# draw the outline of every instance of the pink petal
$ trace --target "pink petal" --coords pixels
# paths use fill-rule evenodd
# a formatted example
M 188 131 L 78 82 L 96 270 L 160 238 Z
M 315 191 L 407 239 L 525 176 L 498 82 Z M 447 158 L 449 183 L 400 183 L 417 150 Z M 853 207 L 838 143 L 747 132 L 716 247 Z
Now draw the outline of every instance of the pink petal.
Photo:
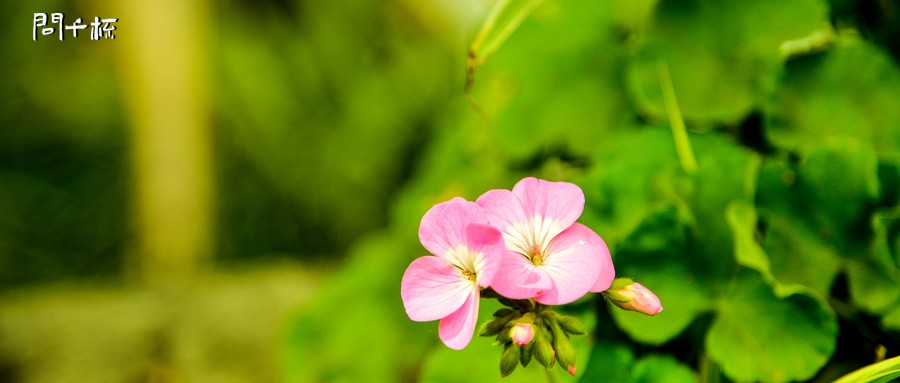
M 541 217 L 545 220 L 550 220 L 556 227 L 548 228 L 547 239 L 553 238 L 558 234 L 573 224 L 581 215 L 583 211 L 585 200 L 583 192 L 577 185 L 566 182 L 552 182 L 529 177 L 518 182 L 512 191 L 519 199 L 524 207 L 526 216 L 531 217 Z
M 451 349 L 460 350 L 466 347 L 472 338 L 476 324 L 479 304 L 479 293 L 477 289 L 472 289 L 464 303 L 461 307 L 450 315 L 441 320 L 439 324 L 439 335 L 442 341 Z
M 599 255 L 601 263 L 600 268 L 600 275 L 590 291 L 593 292 L 603 292 L 610 288 L 612 282 L 615 278 L 615 270 L 613 262 L 612 262 L 609 250 L 602 238 L 594 232 L 593 240 L 590 242 L 594 243 L 602 249 L 601 253 Z
M 491 286 L 496 292 L 505 297 L 512 299 L 527 299 L 534 298 L 553 287 L 552 281 L 544 269 L 534 266 L 530 261 L 520 254 L 508 250 L 503 256 L 503 260 L 500 271 L 495 275 Z
M 470 261 L 474 263 L 474 270 L 477 275 L 477 281 L 480 286 L 487 287 L 491 284 L 495 275 L 500 268 L 503 256 L 506 250 L 501 233 L 496 229 L 492 227 L 478 224 L 469 224 L 466 228 L 466 246 L 470 250 L 470 254 L 478 254 L 477 258 Z
M 401 296 L 408 316 L 415 321 L 430 321 L 444 318 L 458 310 L 464 303 L 472 290 L 477 290 L 473 283 L 463 276 L 460 270 L 441 257 L 426 256 L 415 259 L 406 270 L 401 282 Z
M 489 225 L 487 218 L 478 206 L 473 202 L 467 201 L 459 197 L 435 205 L 424 215 L 420 224 L 419 233 L 420 240 L 424 247 L 432 254 L 440 257 L 445 256 L 451 250 L 465 244 L 465 227 L 471 223 Z
M 509 190 L 495 189 L 482 194 L 476 201 L 477 205 L 483 208 L 483 210 L 491 224 L 502 232 L 508 248 L 512 250 L 516 250 L 526 254 L 533 243 L 533 235 L 529 222 L 530 218 L 525 213 L 525 209 L 518 197 Z
M 608 250 L 600 246 L 597 241 L 598 235 L 582 224 L 576 223 L 553 239 L 545 256 L 544 263 L 540 268 L 546 271 L 553 284 L 552 288 L 535 298 L 540 303 L 551 305 L 567 304 L 582 297 L 594 286 L 601 274 L 602 260 L 604 253 L 608 258 Z

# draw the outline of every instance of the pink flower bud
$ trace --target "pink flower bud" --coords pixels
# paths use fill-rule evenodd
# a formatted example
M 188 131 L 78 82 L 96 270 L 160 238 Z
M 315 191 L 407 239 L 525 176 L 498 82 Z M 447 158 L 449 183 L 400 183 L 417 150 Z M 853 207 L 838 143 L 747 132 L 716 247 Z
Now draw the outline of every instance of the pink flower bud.
M 660 300 L 654 293 L 641 284 L 622 278 L 614 282 L 612 287 L 605 293 L 611 302 L 622 309 L 639 312 L 651 316 L 655 315 L 663 310 Z
M 576 367 L 573 365 L 569 365 L 567 369 L 567 372 L 571 374 L 569 375 L 575 376 L 576 374 Z
M 533 328 L 532 324 L 528 323 L 517 323 L 510 329 L 510 336 L 515 343 L 521 347 L 527 346 L 532 340 L 534 335 Z

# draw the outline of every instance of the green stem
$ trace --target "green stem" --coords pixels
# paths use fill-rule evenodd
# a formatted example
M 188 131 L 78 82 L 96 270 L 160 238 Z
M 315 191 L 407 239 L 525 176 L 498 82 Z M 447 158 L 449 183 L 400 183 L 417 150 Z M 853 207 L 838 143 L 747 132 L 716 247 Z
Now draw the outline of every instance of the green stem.
M 560 381 L 559 380 L 552 368 L 545 368 L 545 371 L 548 383 L 557 383 Z
M 677 153 L 682 169 L 689 174 L 693 174 L 697 169 L 697 163 L 693 153 L 683 119 L 680 113 L 668 68 L 665 62 L 660 61 L 657 66 L 658 73 L 662 94 L 673 135 Z

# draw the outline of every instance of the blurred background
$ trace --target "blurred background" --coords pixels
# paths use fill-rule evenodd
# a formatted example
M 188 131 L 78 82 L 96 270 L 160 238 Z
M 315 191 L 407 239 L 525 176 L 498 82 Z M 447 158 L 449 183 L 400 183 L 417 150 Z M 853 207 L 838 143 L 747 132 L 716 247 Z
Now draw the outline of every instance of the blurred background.
M 468 350 L 451 352 L 438 342 L 435 323 L 411 323 L 398 296 L 400 278 L 409 262 L 425 253 L 416 236 L 420 216 L 432 205 L 458 195 L 471 200 L 490 188 L 510 188 L 525 175 L 578 183 L 588 195 L 584 221 L 608 241 L 619 270 L 657 290 L 671 318 L 647 323 L 608 310 L 600 298 L 587 298 L 570 309 L 597 329 L 579 344 L 581 381 L 825 381 L 900 351 L 900 283 L 896 265 L 900 259 L 900 2 L 888 0 L 706 1 L 544 1 L 475 73 L 471 94 L 465 95 L 467 50 L 495 0 L 155 1 L 44 0 L 1 4 L 0 113 L 0 382 L 415 382 L 496 380 L 499 351 L 477 336 Z M 754 369 L 726 355 L 744 340 L 720 343 L 727 320 L 740 321 L 740 309 L 803 313 L 785 314 L 784 323 L 805 322 L 816 340 L 786 366 Z M 696 173 L 680 171 L 657 67 L 666 64 L 701 167 Z M 76 37 L 29 36 L 35 13 L 65 13 L 65 23 L 117 17 L 115 39 L 90 40 L 89 26 Z M 731 294 L 743 282 L 765 296 L 756 307 Z M 747 352 L 746 360 L 786 359 L 776 351 Z M 533 381 L 531 367 L 503 381 Z M 763 254 L 765 267 L 743 255 Z

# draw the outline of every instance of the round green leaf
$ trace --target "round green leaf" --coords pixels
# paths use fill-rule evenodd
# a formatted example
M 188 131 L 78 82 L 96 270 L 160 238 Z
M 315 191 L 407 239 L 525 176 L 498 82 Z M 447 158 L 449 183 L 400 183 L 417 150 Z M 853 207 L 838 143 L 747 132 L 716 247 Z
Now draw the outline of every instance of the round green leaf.
M 779 298 L 758 274 L 748 269 L 738 275 L 719 307 L 718 314 L 707 335 L 706 344 L 711 359 L 721 365 L 724 372 L 733 380 L 781 382 L 811 378 L 827 361 L 835 349 L 837 333 L 837 321 L 829 306 L 809 294 L 800 292 Z
M 678 264 L 670 264 L 664 267 L 652 268 L 634 269 L 633 273 L 623 274 L 636 277 L 636 281 L 647 287 L 658 296 L 663 306 L 663 311 L 652 317 L 640 313 L 623 310 L 613 306 L 609 308 L 618 327 L 628 334 L 631 338 L 637 341 L 650 344 L 661 344 L 679 335 L 701 313 L 711 310 L 710 292 L 697 282 L 697 276 L 686 270 Z
M 591 359 L 585 373 L 581 378 L 580 382 L 629 383 L 688 383 L 697 381 L 695 374 L 689 367 L 679 362 L 670 356 L 650 355 L 636 361 L 632 350 L 624 346 L 611 344 L 597 344 L 591 352 Z

